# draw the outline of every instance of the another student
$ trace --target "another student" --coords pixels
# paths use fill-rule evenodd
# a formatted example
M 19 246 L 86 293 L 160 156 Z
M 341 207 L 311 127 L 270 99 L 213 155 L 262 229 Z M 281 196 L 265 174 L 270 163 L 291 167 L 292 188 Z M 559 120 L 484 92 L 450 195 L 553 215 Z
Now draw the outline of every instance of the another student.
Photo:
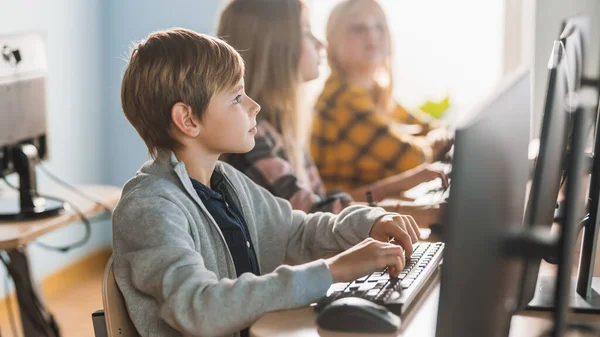
M 392 99 L 393 80 L 391 58 L 391 39 L 386 18 L 378 2 L 374 0 L 343 0 L 333 9 L 327 23 L 328 60 L 331 68 L 331 74 L 317 102 L 311 141 L 311 152 L 327 188 L 348 190 L 371 185 L 373 190 L 381 189 L 381 179 L 397 176 L 399 172 L 407 172 L 422 165 L 442 158 L 451 146 L 452 140 L 446 130 L 435 128 L 425 117 L 413 115 Z
M 275 195 L 289 200 L 293 207 L 307 212 L 324 211 L 338 213 L 354 199 L 365 201 L 366 189 L 340 191 L 325 188 L 306 146 L 306 125 L 310 119 L 310 107 L 303 105 L 301 85 L 318 77 L 323 43 L 312 34 L 308 10 L 301 0 L 247 0 L 230 2 L 222 12 L 216 33 L 241 53 L 247 67 L 245 75 L 246 90 L 262 107 L 257 126 L 256 145 L 250 152 L 226 155 L 222 158 Z M 394 196 L 422 182 L 445 176 L 441 173 L 423 166 L 379 184 L 377 188 L 369 186 L 376 200 Z M 409 215 L 413 211 L 429 219 L 437 217 L 439 209 L 435 207 L 417 207 L 405 202 L 401 210 Z M 390 210 L 399 211 L 399 201 L 386 201 L 385 206 Z M 352 169 L 350 164 L 345 168 L 340 168 L 341 172 Z
M 124 187 L 121 199 L 113 215 L 113 254 L 115 279 L 124 297 L 130 317 L 141 336 L 217 336 L 247 334 L 247 327 L 266 312 L 303 306 L 321 298 L 333 282 L 349 281 L 389 265 L 391 275 L 397 275 L 404 266 L 404 253 L 409 257 L 419 232 L 412 217 L 388 213 L 379 208 L 352 206 L 335 215 L 328 213 L 309 214 L 294 210 L 286 200 L 277 198 L 230 166 L 217 160 L 223 152 L 243 153 L 253 149 L 256 131 L 256 116 L 261 107 L 244 93 L 244 61 L 234 49 L 219 39 L 182 29 L 172 29 L 151 34 L 134 48 L 122 81 L 121 98 L 124 113 L 146 144 L 152 157 Z M 281 265 L 284 259 L 297 264 L 293 266 Z M 387 243 L 390 236 L 397 244 Z

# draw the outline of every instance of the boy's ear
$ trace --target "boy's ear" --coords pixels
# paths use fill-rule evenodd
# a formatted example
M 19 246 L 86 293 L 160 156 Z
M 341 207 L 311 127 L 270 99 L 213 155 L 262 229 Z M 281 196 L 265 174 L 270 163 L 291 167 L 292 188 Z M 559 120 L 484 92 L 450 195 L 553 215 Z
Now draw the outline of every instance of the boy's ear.
M 171 120 L 174 126 L 182 133 L 187 136 L 192 137 L 196 137 L 199 135 L 200 129 L 199 121 L 196 118 L 190 106 L 180 102 L 174 104 L 171 110 Z

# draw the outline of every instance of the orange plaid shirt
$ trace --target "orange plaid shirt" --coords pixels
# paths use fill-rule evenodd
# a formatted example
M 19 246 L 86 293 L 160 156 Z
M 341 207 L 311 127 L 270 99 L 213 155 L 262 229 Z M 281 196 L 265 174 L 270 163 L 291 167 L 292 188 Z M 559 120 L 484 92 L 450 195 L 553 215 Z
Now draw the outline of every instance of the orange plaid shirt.
M 316 114 L 313 122 L 311 142 L 311 153 L 327 189 L 336 189 L 351 190 L 408 170 L 426 162 L 432 162 L 432 148 L 423 136 L 432 128 L 427 121 L 408 112 L 398 103 L 390 115 L 386 116 L 376 111 L 375 104 L 369 92 L 363 86 L 345 83 L 333 76 L 328 79 L 316 105 Z M 412 132 L 408 130 L 407 125 L 415 125 L 418 131 Z

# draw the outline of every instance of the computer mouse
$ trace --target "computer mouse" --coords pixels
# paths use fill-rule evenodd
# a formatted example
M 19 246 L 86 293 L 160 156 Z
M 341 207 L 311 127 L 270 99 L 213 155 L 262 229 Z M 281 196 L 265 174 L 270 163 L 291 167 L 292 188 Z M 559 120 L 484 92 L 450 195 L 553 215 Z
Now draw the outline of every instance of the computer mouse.
M 374 333 L 390 333 L 395 332 L 399 329 L 401 321 L 399 317 L 384 307 L 362 298 L 354 297 L 348 297 L 335 300 L 321 310 L 317 317 L 317 323 L 319 327 L 327 330 L 349 332 Z

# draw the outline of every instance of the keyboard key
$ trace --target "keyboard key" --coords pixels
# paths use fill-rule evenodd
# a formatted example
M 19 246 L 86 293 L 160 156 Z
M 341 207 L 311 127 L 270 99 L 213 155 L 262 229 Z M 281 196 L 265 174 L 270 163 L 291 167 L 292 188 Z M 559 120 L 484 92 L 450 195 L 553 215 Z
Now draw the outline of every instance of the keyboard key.
M 410 280 L 406 279 L 402 281 L 401 284 L 402 289 L 407 289 L 412 284 L 413 280 L 412 279 Z
M 381 291 L 378 289 L 373 289 L 369 290 L 366 294 L 366 296 L 373 297 L 374 297 Z
M 366 281 L 367 279 L 370 275 L 366 275 L 356 280 L 355 282 L 357 282 L 357 283 Z
M 394 301 L 400 298 L 401 294 L 400 292 L 396 291 L 392 291 L 388 296 L 386 300 L 387 301 Z
M 368 291 L 374 288 L 376 284 L 372 283 L 363 283 L 358 290 L 361 291 Z
M 380 282 L 376 284 L 374 288 L 377 289 L 381 289 L 388 283 L 386 282 Z

